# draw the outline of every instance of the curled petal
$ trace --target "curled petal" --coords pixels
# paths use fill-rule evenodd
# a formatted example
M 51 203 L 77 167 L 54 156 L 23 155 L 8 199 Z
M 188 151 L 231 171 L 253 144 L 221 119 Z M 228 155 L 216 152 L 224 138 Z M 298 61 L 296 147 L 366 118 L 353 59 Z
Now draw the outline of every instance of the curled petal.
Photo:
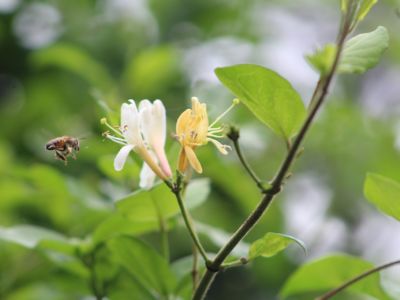
M 123 170 L 122 169 L 131 150 L 133 150 L 134 146 L 132 145 L 125 145 L 127 146 L 123 146 L 119 151 L 114 160 L 114 169 L 117 171 Z
M 185 146 L 184 149 L 187 159 L 188 160 L 190 164 L 197 173 L 202 173 L 202 168 L 201 164 L 196 155 L 194 151 L 191 147 L 187 146 Z

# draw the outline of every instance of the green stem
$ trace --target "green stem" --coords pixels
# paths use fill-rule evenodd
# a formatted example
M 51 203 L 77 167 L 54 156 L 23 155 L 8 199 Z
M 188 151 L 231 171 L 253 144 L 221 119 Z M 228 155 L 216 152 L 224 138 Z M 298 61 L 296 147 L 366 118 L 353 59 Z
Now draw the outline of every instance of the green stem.
M 367 271 L 363 273 L 358 276 L 351 279 L 344 283 L 340 286 L 315 299 L 316 300 L 326 300 L 331 298 L 337 294 L 351 285 L 359 281 L 372 274 L 400 263 L 400 259 L 377 267 Z
M 198 268 L 198 250 L 196 246 L 197 245 L 193 245 L 193 256 L 192 273 L 193 291 L 193 293 L 196 289 L 198 284 L 199 277 Z
M 198 288 L 193 296 L 193 300 L 200 300 L 204 298 L 212 282 L 219 271 L 223 262 L 235 247 L 257 223 L 271 203 L 275 195 L 279 193 L 289 170 L 308 131 L 308 130 L 327 94 L 329 86 L 336 71 L 345 40 L 349 32 L 349 28 L 351 21 L 348 14 L 342 27 L 339 36 L 337 44 L 337 52 L 335 56 L 334 62 L 328 75 L 322 77 L 316 87 L 319 91 L 314 92 L 316 99 L 312 99 L 310 103 L 315 103 L 311 108 L 309 113 L 278 171 L 269 189 L 264 192 L 265 194 L 257 206 L 253 211 L 232 236 L 225 246 L 220 249 L 213 261 L 207 264 L 207 270 L 200 282 Z
M 256 184 L 259 189 L 264 193 L 265 189 L 261 181 L 256 174 L 252 169 L 245 158 L 241 150 L 239 142 L 239 133 L 240 132 L 235 129 L 231 128 L 231 132 L 227 135 L 232 141 L 236 152 L 241 163 L 249 175 L 253 180 Z
M 185 224 L 194 243 L 204 260 L 207 262 L 209 261 L 207 254 L 201 243 L 199 238 L 194 228 L 194 223 L 193 225 L 192 219 L 186 207 L 182 198 L 181 191 L 181 180 L 179 179 L 179 183 L 175 185 L 170 189 L 174 193 L 178 203 Z
M 221 269 L 225 270 L 226 269 L 235 267 L 242 266 L 248 263 L 249 261 L 244 257 L 241 258 L 237 260 L 226 263 L 224 263 L 221 265 Z
M 169 261 L 169 246 L 168 233 L 165 220 L 161 212 L 161 210 L 156 199 L 152 198 L 153 203 L 156 210 L 156 212 L 159 224 L 159 228 L 161 239 L 161 246 L 163 255 L 166 260 Z

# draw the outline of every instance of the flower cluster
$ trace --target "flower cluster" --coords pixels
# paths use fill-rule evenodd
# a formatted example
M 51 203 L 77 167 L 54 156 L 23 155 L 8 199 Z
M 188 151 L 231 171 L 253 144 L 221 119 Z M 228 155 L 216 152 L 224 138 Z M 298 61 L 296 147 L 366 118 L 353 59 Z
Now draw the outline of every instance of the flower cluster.
M 103 118 L 102 123 L 108 126 L 111 131 L 104 132 L 104 136 L 117 143 L 123 145 L 114 160 L 114 168 L 118 171 L 122 169 L 129 154 L 132 150 L 138 154 L 144 162 L 140 175 L 140 181 L 139 186 L 146 189 L 150 188 L 153 184 L 156 175 L 163 180 L 167 180 L 172 174 L 164 149 L 166 134 L 166 118 L 165 107 L 161 101 L 157 100 L 152 103 L 147 100 L 140 101 L 138 110 L 134 100 L 129 100 L 129 103 L 123 103 L 121 107 L 121 119 L 119 128 L 117 129 L 108 124 L 107 120 Z M 111 132 L 116 134 L 112 136 Z
M 100 121 L 111 129 L 103 134 L 105 137 L 123 146 L 119 151 L 114 160 L 114 168 L 118 171 L 122 169 L 129 154 L 132 151 L 136 152 L 144 162 L 140 175 L 140 181 L 139 185 L 141 188 L 148 189 L 152 187 L 156 176 L 163 180 L 168 180 L 172 175 L 170 167 L 164 149 L 166 137 L 166 113 L 164 105 L 160 100 L 156 100 L 152 103 L 148 100 L 141 100 L 138 109 L 134 100 L 129 100 L 129 103 L 123 103 L 121 107 L 121 117 L 120 126 L 116 128 L 110 125 L 105 118 Z M 211 124 L 209 123 L 206 104 L 202 103 L 195 97 L 192 97 L 192 109 L 186 109 L 179 117 L 176 124 L 176 137 L 181 146 L 178 164 L 178 170 L 183 173 L 188 169 L 189 165 L 198 173 L 202 173 L 203 168 L 195 153 L 195 149 L 200 146 L 205 145 L 209 142 L 213 143 L 222 154 L 227 154 L 230 147 L 219 142 L 217 139 L 223 137 L 223 128 L 215 126 L 219 121 L 232 107 L 238 103 L 237 99 L 234 100 L 232 105 Z

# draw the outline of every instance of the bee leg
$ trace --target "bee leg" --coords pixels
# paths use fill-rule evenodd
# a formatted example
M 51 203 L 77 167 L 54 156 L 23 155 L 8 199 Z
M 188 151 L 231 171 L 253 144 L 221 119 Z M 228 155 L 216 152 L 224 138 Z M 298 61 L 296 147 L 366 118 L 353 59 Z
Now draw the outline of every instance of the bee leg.
M 61 152 L 56 150 L 55 152 L 56 154 L 56 158 L 60 160 L 64 161 L 64 164 L 67 165 L 67 159 L 65 155 Z
M 78 159 L 77 158 L 76 154 L 78 153 L 75 151 L 71 151 L 71 155 L 74 160 Z
M 66 150 L 66 154 L 64 155 L 68 156 L 70 153 L 72 157 L 75 161 L 77 159 L 76 156 L 76 152 L 75 152 L 73 147 L 68 146 Z

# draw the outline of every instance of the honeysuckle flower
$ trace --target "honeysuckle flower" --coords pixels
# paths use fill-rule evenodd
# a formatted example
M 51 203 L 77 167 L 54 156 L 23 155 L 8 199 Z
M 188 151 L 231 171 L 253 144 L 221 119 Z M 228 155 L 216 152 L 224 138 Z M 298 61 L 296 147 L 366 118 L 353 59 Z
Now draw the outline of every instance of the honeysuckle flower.
M 139 103 L 139 111 L 134 100 L 129 100 L 129 103 L 123 103 L 121 107 L 121 119 L 119 129 L 110 125 L 104 117 L 101 122 L 109 127 L 111 131 L 104 132 L 104 136 L 116 143 L 123 145 L 114 159 L 114 167 L 116 171 L 121 171 L 129 154 L 132 150 L 138 154 L 144 162 L 141 170 L 139 186 L 148 190 L 152 186 L 156 175 L 163 180 L 168 179 L 172 174 L 165 153 L 164 149 L 166 134 L 166 115 L 164 106 L 160 100 L 156 100 L 152 103 L 148 100 L 144 100 Z M 113 135 L 109 132 L 116 133 Z
M 202 174 L 202 166 L 196 155 L 194 150 L 198 147 L 206 144 L 211 141 L 221 153 L 225 155 L 227 154 L 230 147 L 219 142 L 217 139 L 223 137 L 222 133 L 224 129 L 215 125 L 221 118 L 237 104 L 239 103 L 239 99 L 235 99 L 230 107 L 223 113 L 209 126 L 206 104 L 199 101 L 197 97 L 191 97 L 192 109 L 186 109 L 179 117 L 176 124 L 176 136 L 181 145 L 178 164 L 178 170 L 184 173 L 190 164 L 195 171 Z

